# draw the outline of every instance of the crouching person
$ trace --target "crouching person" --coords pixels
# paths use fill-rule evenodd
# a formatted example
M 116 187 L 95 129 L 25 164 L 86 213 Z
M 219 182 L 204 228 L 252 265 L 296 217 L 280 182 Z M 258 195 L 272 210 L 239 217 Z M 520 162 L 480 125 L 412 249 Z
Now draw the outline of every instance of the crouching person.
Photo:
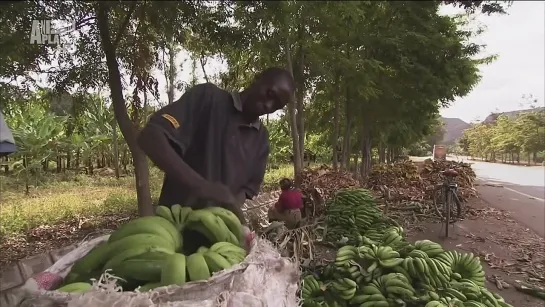
M 274 207 L 270 208 L 268 213 L 269 221 L 281 221 L 285 223 L 288 228 L 294 228 L 298 227 L 301 220 L 301 211 L 303 208 L 303 200 L 302 193 L 295 189 L 291 180 L 287 178 L 283 178 L 279 183 L 282 191 Z

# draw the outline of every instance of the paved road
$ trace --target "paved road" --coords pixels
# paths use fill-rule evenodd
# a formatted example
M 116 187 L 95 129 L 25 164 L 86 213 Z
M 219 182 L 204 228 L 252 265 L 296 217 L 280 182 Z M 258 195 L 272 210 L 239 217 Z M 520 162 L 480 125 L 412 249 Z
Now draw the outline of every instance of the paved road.
M 469 161 L 462 156 L 457 159 L 471 163 L 477 175 L 479 184 L 478 188 L 481 198 L 490 204 L 491 206 L 512 212 L 512 217 L 541 236 L 545 238 L 545 167 L 541 166 L 530 167 L 475 161 Z M 448 157 L 454 160 L 456 157 Z

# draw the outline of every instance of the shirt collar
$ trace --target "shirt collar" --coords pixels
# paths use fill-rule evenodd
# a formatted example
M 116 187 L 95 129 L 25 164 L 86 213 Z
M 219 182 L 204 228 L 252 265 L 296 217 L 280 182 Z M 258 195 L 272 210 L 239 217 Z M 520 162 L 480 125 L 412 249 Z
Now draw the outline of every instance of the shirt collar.
M 234 108 L 240 112 L 242 112 L 242 102 L 240 96 L 241 95 L 237 92 L 232 92 L 231 95 L 233 99 Z M 247 125 L 254 128 L 255 128 L 259 130 L 261 126 L 261 122 L 259 118 L 257 120 Z

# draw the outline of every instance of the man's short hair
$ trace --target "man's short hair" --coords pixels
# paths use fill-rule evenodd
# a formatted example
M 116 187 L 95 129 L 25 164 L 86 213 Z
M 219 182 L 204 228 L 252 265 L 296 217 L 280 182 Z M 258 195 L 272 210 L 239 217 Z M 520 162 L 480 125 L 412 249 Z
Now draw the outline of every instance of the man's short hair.
M 255 76 L 254 81 L 255 83 L 269 85 L 273 84 L 279 79 L 284 79 L 288 81 L 288 85 L 290 86 L 292 90 L 295 90 L 295 83 L 293 77 L 289 71 L 283 68 L 275 67 L 270 67 Z

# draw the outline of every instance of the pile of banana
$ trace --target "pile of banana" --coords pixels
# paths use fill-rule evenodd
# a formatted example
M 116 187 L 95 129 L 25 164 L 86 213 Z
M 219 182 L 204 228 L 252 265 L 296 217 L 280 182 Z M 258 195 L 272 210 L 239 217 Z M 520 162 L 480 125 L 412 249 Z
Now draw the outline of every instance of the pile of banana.
M 122 279 L 120 286 L 126 291 L 147 291 L 157 287 L 171 285 L 182 285 L 189 281 L 207 280 L 213 273 L 227 269 L 243 261 L 247 253 L 239 244 L 242 227 L 239 220 L 232 212 L 218 207 L 194 210 L 176 205 L 170 209 L 160 205 L 156 211 L 156 216 L 141 217 L 121 226 L 111 234 L 107 242 L 99 245 L 75 263 L 59 291 L 70 292 L 85 292 L 91 289 L 89 281 L 100 277 L 105 271 L 110 270 L 112 274 Z M 184 248 L 184 231 L 188 229 L 199 232 L 209 241 L 194 250 Z
M 414 245 L 405 246 L 406 256 L 401 256 L 399 251 L 383 243 L 378 243 L 362 235 L 358 246 L 346 245 L 338 249 L 335 262 L 323 272 L 320 281 L 307 282 L 307 284 L 319 283 L 320 287 L 314 286 L 313 291 L 302 291 L 304 306 L 331 306 L 334 299 L 339 306 L 382 307 L 405 306 L 448 307 L 452 306 L 463 307 L 510 307 L 499 295 L 484 288 L 484 272 L 479 259 L 470 253 L 460 253 L 456 251 L 445 251 L 440 244 L 427 240 L 416 241 Z M 392 239 L 393 234 L 403 235 L 403 230 L 398 227 L 392 227 L 384 233 L 382 241 L 400 246 L 398 239 Z
M 327 229 L 327 240 L 335 242 L 345 236 L 352 239 L 366 230 L 372 228 L 373 224 L 382 217 L 382 213 L 377 206 L 375 201 L 370 191 L 363 189 L 344 189 L 339 191 L 326 203 Z
M 343 223 L 345 235 L 339 232 L 339 236 L 352 237 L 353 245 L 344 245 L 337 250 L 335 262 L 327 266 L 317 277 L 311 275 L 304 277 L 301 294 L 303 299 L 303 306 L 330 306 L 388 307 L 401 306 L 450 307 L 511 307 L 497 294 L 485 288 L 485 273 L 479 259 L 472 254 L 445 250 L 440 244 L 427 240 L 416 241 L 413 245 L 405 239 L 404 230 L 398 226 L 390 226 L 378 221 L 381 215 L 372 209 L 368 211 L 370 221 L 364 222 L 354 214 L 362 207 L 377 208 L 373 201 L 363 197 L 364 193 L 358 190 L 337 192 L 336 199 L 332 201 L 335 205 L 327 209 L 335 215 L 327 219 L 328 229 L 331 223 Z M 351 205 L 357 198 L 359 203 Z

